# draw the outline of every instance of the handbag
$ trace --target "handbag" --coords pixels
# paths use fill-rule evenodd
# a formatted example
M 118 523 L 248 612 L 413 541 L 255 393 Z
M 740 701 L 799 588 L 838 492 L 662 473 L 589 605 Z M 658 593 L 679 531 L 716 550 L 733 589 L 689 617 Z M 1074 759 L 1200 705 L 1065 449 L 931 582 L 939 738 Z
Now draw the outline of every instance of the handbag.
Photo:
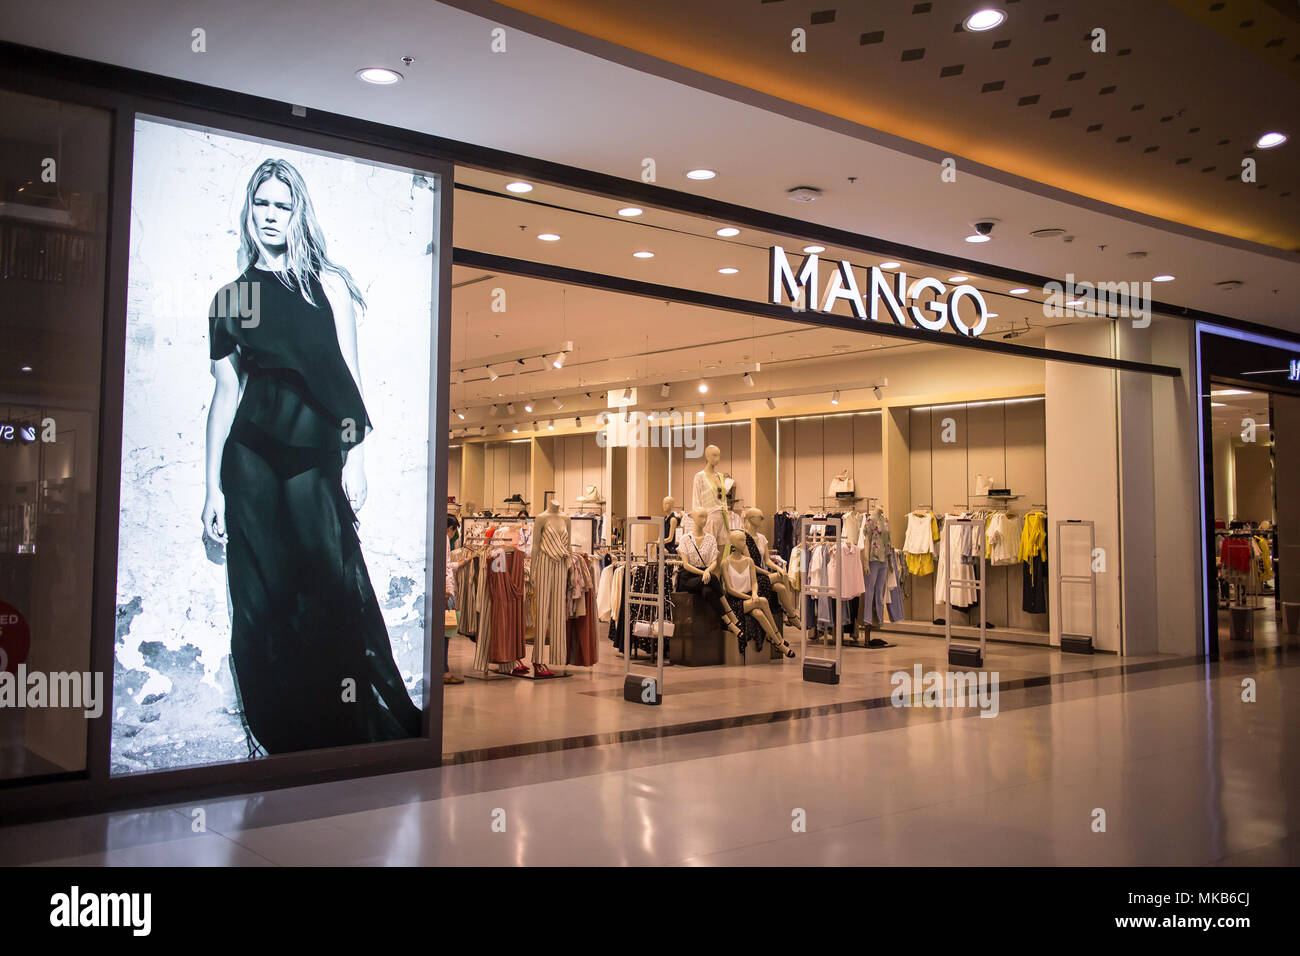
M 846 470 L 830 482 L 828 494 L 832 497 L 848 497 L 854 495 L 854 482 L 848 470 Z

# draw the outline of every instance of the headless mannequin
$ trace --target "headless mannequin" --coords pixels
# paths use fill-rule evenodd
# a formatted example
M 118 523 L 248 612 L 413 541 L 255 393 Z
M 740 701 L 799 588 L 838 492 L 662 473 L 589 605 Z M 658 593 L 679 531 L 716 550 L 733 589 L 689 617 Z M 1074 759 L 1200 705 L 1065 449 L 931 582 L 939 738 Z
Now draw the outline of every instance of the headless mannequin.
M 676 537 L 680 522 L 679 518 L 676 512 L 676 502 L 672 496 L 665 496 L 662 502 L 662 510 L 664 518 L 664 536 L 660 543 L 669 553 L 676 553 Z
M 763 515 L 761 509 L 752 508 L 745 510 L 744 519 L 745 530 L 756 542 L 763 564 L 757 568 L 758 573 L 762 573 L 767 575 L 786 615 L 786 623 L 793 626 L 798 625 L 797 610 L 797 600 L 793 586 L 780 567 L 773 561 L 765 538 L 760 538 Z
M 534 676 L 549 677 L 554 675 L 542 660 L 548 636 L 550 642 L 552 663 L 565 663 L 567 656 L 567 633 L 563 627 L 551 627 L 549 635 L 544 628 L 544 620 L 563 621 L 564 595 L 567 565 L 557 581 L 546 577 L 540 569 L 559 562 L 551 556 L 540 551 L 548 536 L 558 535 L 562 540 L 567 558 L 568 542 L 567 520 L 560 512 L 559 504 L 553 498 L 534 522 L 534 544 L 533 565 L 536 596 L 537 618 L 532 657 Z M 546 588 L 549 594 L 543 598 L 541 588 Z M 557 617 L 553 608 L 558 606 L 561 611 Z
M 703 541 L 707 533 L 706 529 L 707 511 L 702 508 L 696 508 L 691 515 L 693 523 L 695 547 L 687 546 L 679 550 L 683 573 L 700 577 L 703 590 L 712 589 L 717 599 L 716 609 L 718 609 L 729 631 L 735 636 L 740 633 L 737 619 L 721 596 L 716 584 L 718 561 L 721 553 L 720 549 L 708 567 L 698 567 L 694 564 L 704 555 L 697 555 L 699 543 Z
M 743 531 L 731 532 L 730 554 L 722 563 L 720 571 L 724 586 L 729 595 L 743 602 L 743 611 L 757 621 L 770 641 L 788 658 L 795 657 L 795 652 L 780 634 L 771 616 L 767 601 L 757 595 L 756 566 L 748 555 Z M 733 577 L 747 582 L 744 591 L 735 586 L 736 582 Z
M 725 482 L 717 467 L 722 453 L 718 446 L 710 444 L 705 449 L 705 467 L 695 475 L 692 487 L 692 509 L 704 508 L 707 514 L 706 530 L 714 536 L 720 550 L 725 550 L 729 534 L 725 514 L 727 504 Z

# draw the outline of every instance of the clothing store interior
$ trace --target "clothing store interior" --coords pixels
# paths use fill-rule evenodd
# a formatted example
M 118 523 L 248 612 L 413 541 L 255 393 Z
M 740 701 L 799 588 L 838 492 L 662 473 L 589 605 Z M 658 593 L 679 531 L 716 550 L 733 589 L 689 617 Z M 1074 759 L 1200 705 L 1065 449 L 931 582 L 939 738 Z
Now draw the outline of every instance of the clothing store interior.
M 1214 550 L 1217 560 L 1218 630 L 1221 649 L 1250 642 L 1267 647 L 1281 643 L 1283 606 L 1279 604 L 1283 544 L 1291 548 L 1295 529 L 1279 523 L 1278 495 L 1280 469 L 1292 469 L 1287 453 L 1275 448 L 1274 422 L 1278 413 L 1295 416 L 1300 400 L 1262 390 L 1241 388 L 1230 382 L 1216 382 L 1211 386 L 1214 486 Z M 1300 605 L 1288 604 L 1290 614 L 1300 614 Z M 1296 477 L 1290 474 L 1291 487 Z
M 960 346 L 954 332 L 907 339 L 878 333 L 870 321 L 835 327 L 599 287 L 571 280 L 577 271 L 762 303 L 770 296 L 769 249 L 782 245 L 796 270 L 808 250 L 820 251 L 823 285 L 846 259 L 860 275 L 867 268 L 976 286 L 988 304 L 986 340 L 1104 355 L 1114 323 L 1091 317 L 1044 318 L 1042 290 L 916 261 L 906 262 L 652 208 L 474 169 L 456 170 L 454 245 L 502 257 L 499 263 L 458 255 L 453 273 L 448 439 L 448 669 L 444 699 L 444 753 L 469 759 L 505 748 L 889 697 L 893 672 L 947 667 L 948 640 L 984 647 L 983 666 L 1011 680 L 1092 667 L 1097 655 L 1061 653 L 1061 635 L 1087 635 L 1094 650 L 1116 661 L 1121 650 L 1119 600 L 1110 581 L 1075 588 L 1097 546 L 1118 554 L 1115 374 L 1109 369 Z M 659 707 L 624 701 L 624 673 L 656 676 L 661 646 L 666 654 Z M 839 660 L 839 683 L 804 680 L 803 660 Z M 1049 553 L 1071 564 L 1060 587 L 1047 566 Z M 550 274 L 502 266 L 508 260 L 545 264 Z

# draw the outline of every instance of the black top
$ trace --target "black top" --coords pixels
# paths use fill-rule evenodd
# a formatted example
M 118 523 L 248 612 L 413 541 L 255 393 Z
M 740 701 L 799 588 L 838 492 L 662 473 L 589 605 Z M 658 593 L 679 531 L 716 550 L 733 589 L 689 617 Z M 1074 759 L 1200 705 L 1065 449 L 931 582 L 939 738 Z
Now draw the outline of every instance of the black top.
M 343 451 L 363 440 L 372 427 L 358 389 L 340 349 L 333 312 L 320 281 L 314 275 L 308 279 L 315 306 L 306 301 L 294 280 L 250 265 L 240 277 L 219 291 L 210 308 L 210 359 L 217 361 L 238 350 L 237 368 L 246 381 L 235 420 L 240 424 L 252 425 L 267 436 L 286 446 Z

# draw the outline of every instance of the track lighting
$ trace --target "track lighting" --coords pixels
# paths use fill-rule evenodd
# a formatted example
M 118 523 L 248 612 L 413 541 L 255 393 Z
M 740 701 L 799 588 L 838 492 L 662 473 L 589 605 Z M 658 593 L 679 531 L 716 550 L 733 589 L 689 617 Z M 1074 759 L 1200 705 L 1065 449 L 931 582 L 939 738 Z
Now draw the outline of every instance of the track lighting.
M 766 405 L 769 410 L 774 410 L 776 407 L 774 400 L 769 396 L 766 400 Z
M 534 421 L 530 424 L 532 424 L 532 429 L 534 432 L 538 431 L 538 421 Z
M 515 407 L 513 403 L 507 403 L 507 413 L 513 415 L 515 412 Z
M 491 366 L 487 366 L 487 371 L 491 382 L 497 381 L 500 377 L 499 375 Z
M 548 430 L 553 431 L 555 428 L 555 424 L 553 419 L 548 422 Z
M 512 435 L 513 434 L 518 434 L 518 428 L 517 426 L 513 426 L 511 430 Z
M 671 390 L 669 383 L 664 383 L 661 387 L 660 391 L 661 397 L 667 398 L 670 394 Z
M 840 400 L 840 393 L 837 389 L 833 394 L 830 401 L 832 405 L 838 405 Z
M 701 393 L 707 393 L 709 389 L 708 385 L 705 381 L 701 381 L 698 386 L 698 391 Z
M 525 412 L 530 413 L 533 411 L 533 406 L 530 399 L 525 404 L 524 408 Z
M 631 401 L 632 395 L 632 387 L 626 387 L 623 394 L 623 401 Z
M 494 417 L 498 414 L 499 410 L 498 405 L 494 404 L 490 406 L 489 415 Z
M 557 410 L 562 410 L 564 406 L 562 400 L 557 397 L 553 400 Z
M 582 427 L 582 421 L 581 417 L 575 417 L 575 423 L 576 423 L 575 427 L 580 428 Z
M 497 430 L 498 434 L 500 434 L 504 433 L 504 426 L 500 424 L 497 425 Z
M 551 360 L 551 365 L 556 369 L 560 369 L 563 367 L 566 357 L 566 352 L 557 352 Z
M 755 384 L 751 374 L 749 372 L 745 372 L 742 377 L 746 385 L 752 388 Z
M 732 410 L 728 401 L 723 401 L 723 407 L 724 413 L 730 415 Z
M 648 413 L 647 417 L 648 421 L 654 421 L 656 418 L 656 414 L 653 410 Z
M 457 416 L 460 420 L 464 420 L 465 416 L 464 411 L 459 411 L 453 410 Z
M 880 386 L 874 386 L 873 391 L 875 398 L 879 400 L 883 397 L 883 392 Z

